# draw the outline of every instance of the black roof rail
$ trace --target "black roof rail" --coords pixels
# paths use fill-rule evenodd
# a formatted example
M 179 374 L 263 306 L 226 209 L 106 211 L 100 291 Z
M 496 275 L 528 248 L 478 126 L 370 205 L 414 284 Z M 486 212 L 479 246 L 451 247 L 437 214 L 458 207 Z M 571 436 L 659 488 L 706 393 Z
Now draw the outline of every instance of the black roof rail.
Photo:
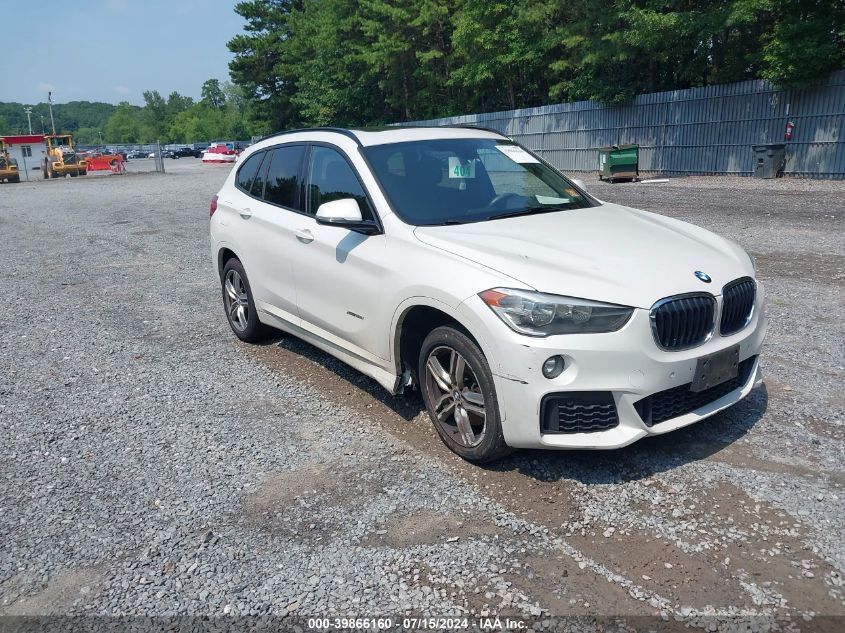
M 313 128 L 299 128 L 271 134 L 263 137 L 256 142 L 256 143 L 279 136 L 296 133 L 307 132 L 331 132 L 341 134 L 350 138 L 356 142 L 360 147 L 361 143 L 357 136 L 351 131 L 345 128 L 329 127 L 315 127 Z

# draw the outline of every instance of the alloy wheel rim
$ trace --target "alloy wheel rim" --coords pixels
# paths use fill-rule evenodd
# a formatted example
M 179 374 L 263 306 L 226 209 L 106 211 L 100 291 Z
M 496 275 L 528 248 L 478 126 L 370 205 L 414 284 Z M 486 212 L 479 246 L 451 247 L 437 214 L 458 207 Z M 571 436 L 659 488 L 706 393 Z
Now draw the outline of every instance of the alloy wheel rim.
M 224 294 L 226 301 L 226 308 L 227 314 L 232 325 L 240 332 L 244 331 L 248 327 L 249 313 L 249 303 L 245 285 L 241 276 L 236 270 L 232 269 L 227 272 L 224 282 Z
M 442 432 L 458 444 L 466 448 L 476 447 L 483 440 L 486 430 L 486 415 L 485 404 L 478 379 L 474 370 L 462 355 L 449 346 L 438 346 L 431 351 L 426 359 L 425 386 L 435 413 L 435 422 Z

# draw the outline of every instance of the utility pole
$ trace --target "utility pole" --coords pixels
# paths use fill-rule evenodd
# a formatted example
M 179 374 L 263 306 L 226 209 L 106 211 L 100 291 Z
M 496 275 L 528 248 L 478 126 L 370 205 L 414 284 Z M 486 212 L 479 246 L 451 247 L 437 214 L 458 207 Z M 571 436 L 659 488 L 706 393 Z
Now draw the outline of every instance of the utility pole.
M 25 107 L 24 110 L 27 116 L 28 121 L 29 133 L 31 135 L 32 135 L 32 131 L 31 118 L 32 107 Z
M 52 133 L 55 137 L 56 131 L 55 124 L 53 116 L 51 90 L 48 93 L 48 101 L 50 116 L 52 131 Z

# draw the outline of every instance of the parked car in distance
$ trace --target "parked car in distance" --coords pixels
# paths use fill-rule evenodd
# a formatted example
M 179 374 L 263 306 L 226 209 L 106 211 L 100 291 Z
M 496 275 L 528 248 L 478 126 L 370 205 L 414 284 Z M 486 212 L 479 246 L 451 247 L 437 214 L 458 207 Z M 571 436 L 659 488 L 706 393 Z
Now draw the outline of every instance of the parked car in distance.
M 202 152 L 189 147 L 183 147 L 175 149 L 167 150 L 164 152 L 164 156 L 169 158 L 176 159 L 186 157 L 191 157 L 198 158 L 202 156 Z
M 149 152 L 142 150 L 132 150 L 127 153 L 127 159 L 134 159 L 147 158 L 150 156 Z
M 759 357 L 766 329 L 763 289 L 750 256 L 737 244 L 703 229 L 672 218 L 598 200 L 534 154 L 493 130 L 440 127 L 363 130 L 319 129 L 283 133 L 262 140 L 246 151 L 210 204 L 210 224 L 213 264 L 220 279 L 224 312 L 235 335 L 246 342 L 262 342 L 275 328 L 302 338 L 371 377 L 392 393 L 417 388 L 440 439 L 452 450 L 469 461 L 498 459 L 514 448 L 610 449 L 693 424 L 739 402 L 762 380 Z

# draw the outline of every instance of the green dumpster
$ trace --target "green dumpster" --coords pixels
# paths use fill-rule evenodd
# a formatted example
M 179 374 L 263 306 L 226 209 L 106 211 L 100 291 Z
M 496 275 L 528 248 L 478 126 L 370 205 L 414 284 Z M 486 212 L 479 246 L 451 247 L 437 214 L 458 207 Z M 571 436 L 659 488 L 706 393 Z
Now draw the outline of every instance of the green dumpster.
M 626 145 L 617 145 L 599 149 L 599 179 L 611 182 L 618 180 L 634 180 L 638 178 L 638 153 L 639 147 L 636 143 Z

